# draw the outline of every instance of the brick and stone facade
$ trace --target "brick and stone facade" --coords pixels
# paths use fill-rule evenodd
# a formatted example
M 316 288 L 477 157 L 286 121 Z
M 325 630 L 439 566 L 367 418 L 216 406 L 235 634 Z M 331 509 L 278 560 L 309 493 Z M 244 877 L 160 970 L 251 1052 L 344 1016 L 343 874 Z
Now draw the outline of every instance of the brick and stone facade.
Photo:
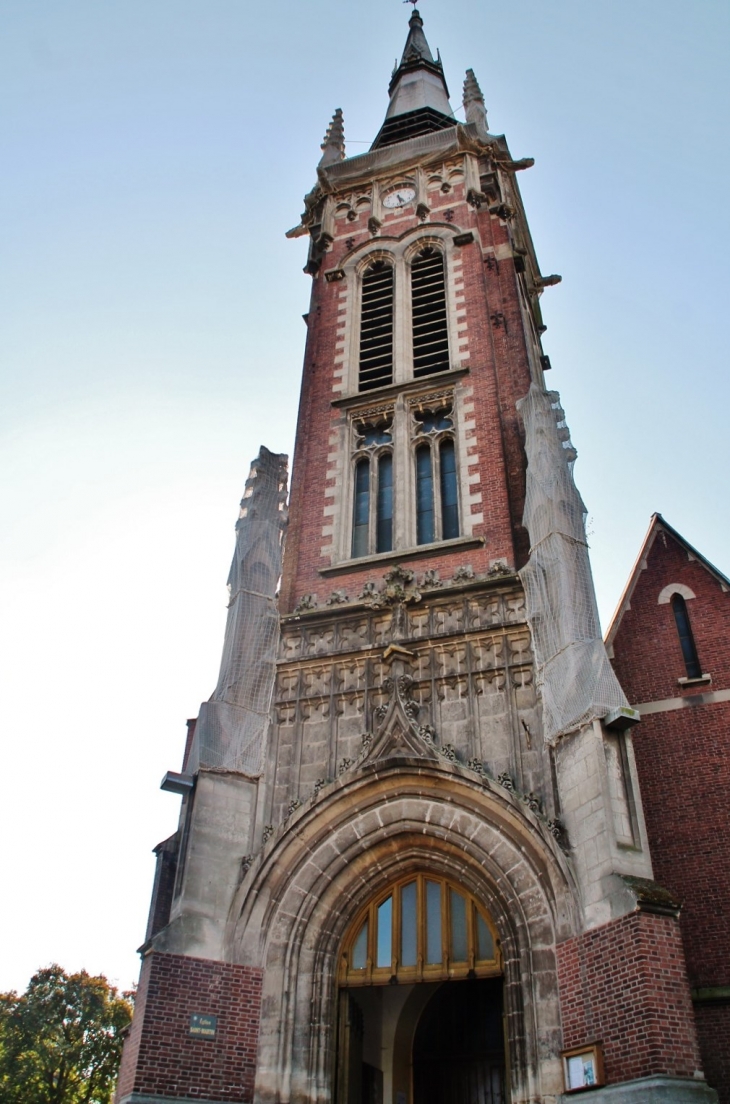
M 565 1091 L 563 1050 L 597 1043 L 604 1053 L 606 1084 L 592 1089 L 596 1101 L 713 1101 L 702 1072 L 675 896 L 655 882 L 630 725 L 637 720 L 616 682 L 599 634 L 571 445 L 557 394 L 546 390 L 540 295 L 560 278 L 540 274 L 516 178 L 532 161 L 514 160 L 503 137 L 489 134 L 482 95 L 471 70 L 465 84 L 465 125 L 453 119 L 440 60 L 434 60 L 414 11 L 403 59 L 392 79 L 387 120 L 368 154 L 346 158 L 341 111 L 335 112 L 297 234 L 308 234 L 312 293 L 278 612 L 279 652 L 274 666 L 269 628 L 284 516 L 284 459 L 262 451 L 242 501 L 221 680 L 189 740 L 181 773 L 168 772 L 162 787 L 183 796 L 178 833 L 160 846 L 138 1003 L 120 1075 L 116 1104 L 290 1104 L 430 1104 L 419 1096 L 430 1082 L 415 1042 L 425 1010 L 438 1008 L 444 992 L 478 995 L 505 1029 L 492 1037 L 488 1068 L 476 1050 L 469 1059 L 480 1097 L 492 1104 L 556 1104 Z M 555 639 L 577 656 L 575 672 L 597 665 L 615 708 L 586 692 L 577 718 L 547 730 L 546 679 L 554 714 L 575 689 L 548 673 L 544 639 L 552 618 Z M 376 339 L 386 332 L 386 373 L 373 384 L 362 375 L 365 278 L 385 267 L 392 290 L 376 306 Z M 414 274 L 422 258 L 437 258 L 424 294 L 427 340 L 418 333 Z M 448 352 L 417 371 L 414 350 L 430 340 Z M 458 1099 L 460 1070 L 447 1063 L 448 1096 Z M 495 934 L 489 956 L 480 943 L 479 924 Z M 580 563 L 580 592 L 565 586 Z
M 634 743 L 655 877 L 682 902 L 681 927 L 703 1063 L 709 1083 L 716 1087 L 723 1104 L 730 1102 L 730 848 L 727 828 L 730 797 L 730 582 L 662 518 L 655 515 L 608 636 L 615 670 L 642 717 Z M 701 669 L 699 677 L 688 678 L 671 600 L 674 594 L 683 596 Z

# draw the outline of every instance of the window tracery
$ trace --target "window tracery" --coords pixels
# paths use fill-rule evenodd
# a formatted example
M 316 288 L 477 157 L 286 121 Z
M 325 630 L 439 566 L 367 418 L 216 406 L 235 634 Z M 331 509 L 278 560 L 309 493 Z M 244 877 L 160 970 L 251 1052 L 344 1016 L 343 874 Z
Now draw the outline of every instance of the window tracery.
M 493 922 L 481 905 L 461 887 L 449 880 L 421 872 L 402 879 L 374 898 L 356 919 L 345 942 L 341 966 L 342 979 L 349 985 L 387 984 L 394 978 L 399 981 L 437 980 L 470 976 L 489 976 L 502 972 L 499 942 Z

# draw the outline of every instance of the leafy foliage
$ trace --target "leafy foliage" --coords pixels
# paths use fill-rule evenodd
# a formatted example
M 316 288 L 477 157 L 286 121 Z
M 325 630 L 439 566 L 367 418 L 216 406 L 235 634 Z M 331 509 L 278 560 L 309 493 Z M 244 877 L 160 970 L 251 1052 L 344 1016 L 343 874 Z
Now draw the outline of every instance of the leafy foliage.
M 93 977 L 84 971 L 69 975 L 56 964 L 37 972 L 31 979 L 25 992 L 19 996 L 14 992 L 0 994 L 0 1104 L 110 1104 L 120 1060 L 124 1035 L 132 1016 L 131 994 L 119 995 L 103 976 Z

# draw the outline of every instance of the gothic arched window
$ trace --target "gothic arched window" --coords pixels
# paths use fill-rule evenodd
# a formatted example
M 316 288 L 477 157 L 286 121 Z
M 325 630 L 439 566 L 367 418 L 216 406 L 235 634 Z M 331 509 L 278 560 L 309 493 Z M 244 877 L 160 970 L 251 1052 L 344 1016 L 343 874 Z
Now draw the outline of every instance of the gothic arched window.
M 428 244 L 412 260 L 411 269 L 413 363 L 413 376 L 417 377 L 448 370 L 450 366 L 448 332 L 446 288 L 444 254 L 439 250 Z
M 382 421 L 378 424 L 359 423 L 355 427 L 356 454 L 354 468 L 352 554 L 353 558 L 392 551 L 393 545 L 394 490 L 393 454 L 391 450 L 392 442 L 390 421 Z
M 362 458 L 357 463 L 355 467 L 354 508 L 352 547 L 353 558 L 367 555 L 369 550 L 370 481 L 370 459 Z
M 416 500 L 417 544 L 432 543 L 435 539 L 433 480 L 431 452 L 430 444 L 419 446 L 416 450 Z
M 362 299 L 361 314 L 359 369 L 359 391 L 365 391 L 393 383 L 394 283 L 394 268 L 388 261 L 379 259 L 372 262 L 363 274 L 361 284 Z
M 494 975 L 501 972 L 499 942 L 493 923 L 481 906 L 465 890 L 448 880 L 424 874 L 417 874 L 403 879 L 375 898 L 357 918 L 345 943 L 342 964 L 343 979 L 349 984 L 388 984 L 393 977 L 405 982 L 411 981 Z
M 441 441 L 439 452 L 440 456 L 440 479 L 442 539 L 446 540 L 455 538 L 459 536 L 459 527 L 455 447 L 453 439 L 448 438 Z
M 379 456 L 378 467 L 378 491 L 376 509 L 376 553 L 392 551 L 393 541 L 393 459 L 391 453 L 384 453 Z
M 458 538 L 460 532 L 458 498 L 458 485 L 455 442 L 453 436 L 453 418 L 450 408 L 438 410 L 419 410 L 415 412 L 416 439 L 415 458 L 416 500 L 416 537 L 418 545 Z
M 693 636 L 685 599 L 680 593 L 675 593 L 672 597 L 671 602 L 678 634 L 686 669 L 687 679 L 702 678 L 702 672 Z

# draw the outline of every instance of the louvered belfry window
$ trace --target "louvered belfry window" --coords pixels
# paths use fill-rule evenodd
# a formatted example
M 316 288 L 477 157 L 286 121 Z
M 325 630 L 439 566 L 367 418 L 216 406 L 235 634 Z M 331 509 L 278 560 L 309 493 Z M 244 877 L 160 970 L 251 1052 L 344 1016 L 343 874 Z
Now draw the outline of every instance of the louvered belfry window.
M 362 307 L 360 345 L 359 390 L 365 391 L 392 383 L 393 377 L 394 282 L 394 270 L 391 264 L 383 260 L 376 260 L 367 269 L 362 278 Z
M 431 246 L 426 246 L 414 258 L 411 269 L 413 338 L 413 376 L 418 377 L 449 369 L 449 353 L 444 259 L 440 251 Z

